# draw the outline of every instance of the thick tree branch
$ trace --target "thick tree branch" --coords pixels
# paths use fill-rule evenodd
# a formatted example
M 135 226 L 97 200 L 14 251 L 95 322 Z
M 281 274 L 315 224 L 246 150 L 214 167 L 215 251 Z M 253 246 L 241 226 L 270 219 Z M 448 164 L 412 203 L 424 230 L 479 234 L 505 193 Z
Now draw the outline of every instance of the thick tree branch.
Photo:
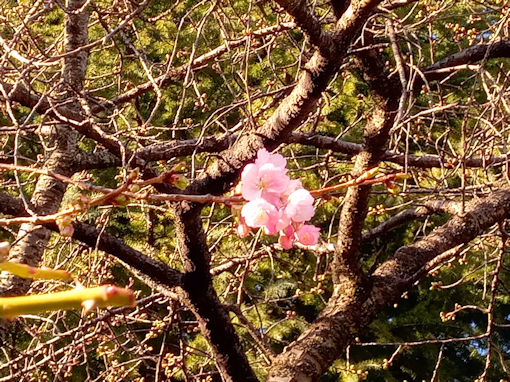
M 297 25 L 308 37 L 311 44 L 319 49 L 323 55 L 328 56 L 334 47 L 335 42 L 329 32 L 323 30 L 321 23 L 308 9 L 306 0 L 299 0 L 295 1 L 291 0 L 276 0 L 277 3 L 289 14 L 295 19 Z
M 21 199 L 13 197 L 4 193 L 0 193 L 0 213 L 13 216 L 23 216 L 26 214 L 24 205 Z
M 173 140 L 148 146 L 140 149 L 134 152 L 137 157 L 147 162 L 163 160 L 169 160 L 176 157 L 185 156 L 195 153 L 207 152 L 210 153 L 219 152 L 224 150 L 231 146 L 236 139 L 238 135 L 227 135 L 205 137 L 200 139 L 178 140 Z M 92 153 L 81 153 L 76 157 L 75 166 L 78 170 L 117 167 L 122 165 L 120 158 L 110 153 L 109 150 Z
M 18 233 L 18 240 L 9 253 L 9 260 L 36 266 L 40 261 L 50 237 L 50 232 L 44 228 L 38 228 L 30 224 L 23 224 Z M 72 163 L 77 149 L 76 144 L 77 134 L 65 125 L 57 125 L 51 136 L 54 149 L 50 154 L 44 165 L 44 169 L 67 176 L 73 173 Z M 68 0 L 67 5 L 70 11 L 66 14 L 65 29 L 65 42 L 66 52 L 72 51 L 86 44 L 88 40 L 88 31 L 89 11 L 83 0 Z M 42 175 L 38 180 L 31 199 L 32 204 L 36 212 L 40 214 L 51 214 L 58 210 L 66 189 L 66 184 L 59 181 L 54 178 Z M 87 64 L 88 52 L 84 50 L 65 57 L 63 69 L 63 84 L 66 98 L 74 99 L 76 93 L 82 92 Z M 9 295 L 17 295 L 26 293 L 30 285 L 30 280 L 2 272 L 0 286 L 0 294 Z M 80 103 L 75 98 L 70 108 L 76 110 L 82 109 Z
M 205 137 L 201 139 L 178 140 L 147 146 L 136 151 L 136 156 L 148 162 L 162 160 L 169 160 L 176 157 L 190 155 L 195 152 L 217 153 L 227 149 L 236 141 L 237 135 L 218 136 Z M 284 141 L 289 144 L 294 143 L 312 146 L 322 149 L 330 150 L 336 153 L 351 155 L 358 155 L 363 149 L 362 144 L 354 143 L 315 133 L 297 132 L 292 132 Z M 426 155 L 400 154 L 385 150 L 380 160 L 398 164 L 402 166 L 421 168 L 433 168 L 450 167 L 455 164 L 456 158 L 444 157 L 436 155 Z M 75 167 L 78 171 L 90 169 L 97 169 L 122 166 L 122 161 L 117 157 L 107 150 L 91 153 L 79 153 L 75 159 Z M 489 166 L 503 165 L 507 160 L 507 156 L 491 156 L 486 158 L 470 157 L 464 159 L 463 163 L 466 168 L 479 168 Z
M 466 205 L 464 214 L 454 216 L 445 224 L 414 244 L 409 246 L 400 248 L 393 257 L 386 261 L 372 275 L 373 284 L 371 296 L 365 304 L 366 308 L 374 309 L 378 312 L 393 301 L 397 300 L 405 290 L 410 289 L 425 273 L 427 263 L 443 253 L 459 245 L 469 242 L 494 225 L 510 216 L 510 187 L 506 186 L 482 199 L 475 199 Z
M 163 263 L 157 261 L 149 257 L 127 245 L 121 240 L 107 233 L 102 233 L 99 229 L 84 223 L 77 222 L 73 224 L 74 230 L 73 239 L 83 242 L 92 248 L 96 248 L 115 257 L 134 270 L 142 274 L 144 278 L 148 278 L 157 284 L 163 285 L 170 288 L 182 285 L 182 274 Z M 49 223 L 48 227 L 54 231 L 59 231 L 57 226 Z
M 398 300 L 402 294 L 409 289 L 426 274 L 426 266 L 428 262 L 445 252 L 461 244 L 467 243 L 472 240 L 498 222 L 510 216 L 510 188 L 506 187 L 483 199 L 475 199 L 467 205 L 465 214 L 454 217 L 421 240 L 410 246 L 400 248 L 393 257 L 384 262 L 371 276 L 372 287 L 366 300 L 359 307 L 347 301 L 339 300 L 335 306 L 328 306 L 315 323 L 300 336 L 298 340 L 277 358 L 268 380 L 269 382 L 312 381 L 324 372 L 327 366 L 345 351 L 348 345 L 352 343 L 362 328 L 370 323 L 380 311 Z M 302 369 L 305 364 L 309 369 Z
M 375 105 L 370 115 L 364 130 L 364 141 L 362 149 L 356 158 L 355 164 L 351 172 L 352 177 L 357 177 L 378 164 L 384 152 L 395 117 L 401 92 L 399 84 L 389 78 L 389 74 L 381 57 L 373 51 L 365 51 L 361 59 L 364 75 L 372 90 L 372 96 Z M 363 275 L 361 273 L 358 260 L 358 252 L 361 239 L 361 234 L 366 216 L 371 186 L 357 186 L 349 188 L 344 199 L 344 203 L 340 217 L 337 244 L 332 266 L 333 281 L 335 285 L 335 290 L 341 291 L 344 298 L 348 295 L 353 297 L 360 292 L 359 288 L 362 288 Z
M 186 203 L 176 206 L 175 212 L 176 218 L 175 223 L 180 252 L 185 263 L 184 268 L 185 272 L 183 278 L 183 299 L 188 307 L 193 311 L 199 323 L 202 334 L 206 337 L 215 356 L 215 360 L 223 381 L 230 382 L 244 381 L 248 382 L 258 381 L 250 365 L 229 317 L 228 312 L 221 303 L 214 289 L 210 272 L 210 255 L 200 217 L 201 209 Z
M 451 73 L 446 73 L 438 72 L 438 70 L 450 67 L 455 67 L 461 65 L 465 65 L 470 64 L 484 60 L 496 58 L 506 58 L 510 57 L 510 40 L 500 40 L 487 43 L 483 43 L 471 46 L 457 53 L 451 55 L 423 69 L 423 72 L 428 81 L 439 80 L 446 77 Z M 421 87 L 422 82 L 420 83 L 414 87 Z

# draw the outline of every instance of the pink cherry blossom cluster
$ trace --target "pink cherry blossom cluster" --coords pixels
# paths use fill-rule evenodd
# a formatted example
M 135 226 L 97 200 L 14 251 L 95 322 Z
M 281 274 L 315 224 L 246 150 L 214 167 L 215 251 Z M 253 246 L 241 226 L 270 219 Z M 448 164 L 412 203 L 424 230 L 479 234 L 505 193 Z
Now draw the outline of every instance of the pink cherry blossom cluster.
M 291 180 L 287 174 L 286 160 L 281 154 L 271 154 L 265 149 L 259 149 L 255 162 L 247 165 L 244 169 L 241 176 L 241 192 L 244 199 L 248 201 L 242 208 L 238 232 L 241 237 L 247 236 L 251 228 L 263 228 L 264 232 L 269 235 L 279 234 L 279 242 L 284 249 L 290 249 L 295 239 L 305 245 L 312 245 L 318 242 L 320 228 L 305 223 L 311 219 L 315 212 L 313 196 L 303 186 L 300 180 Z

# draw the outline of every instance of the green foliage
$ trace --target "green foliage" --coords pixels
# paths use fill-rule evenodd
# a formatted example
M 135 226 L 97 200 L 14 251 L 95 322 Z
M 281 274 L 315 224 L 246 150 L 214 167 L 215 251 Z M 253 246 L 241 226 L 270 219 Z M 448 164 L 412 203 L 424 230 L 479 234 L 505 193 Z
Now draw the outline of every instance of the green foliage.
M 301 72 L 313 52 L 304 33 L 297 28 L 258 38 L 250 33 L 290 20 L 271 2 L 251 2 L 244 0 L 220 2 L 211 10 L 212 2 L 151 0 L 122 30 L 89 50 L 83 101 L 91 110 L 94 126 L 130 150 L 180 139 L 196 139 L 223 134 L 237 136 L 265 123 Z M 476 70 L 460 70 L 443 82 L 431 82 L 411 97 L 409 112 L 392 133 L 388 149 L 403 155 L 440 155 L 443 161 L 441 168 L 417 169 L 386 162 L 379 167 L 388 173 L 405 170 L 411 174 L 400 194 L 392 195 L 384 185 L 373 186 L 364 231 L 375 228 L 400 212 L 431 199 L 463 201 L 478 196 L 505 177 L 505 165 L 470 169 L 459 165 L 464 156 L 506 155 L 508 139 L 507 114 L 494 111 L 490 90 L 501 88 L 498 100 L 506 101 L 508 60 L 488 60 Z M 159 380 L 182 381 L 209 377 L 219 381 L 210 347 L 200 332 L 195 317 L 177 302 L 163 298 L 137 311 L 114 314 L 89 327 L 77 313 L 50 314 L 26 318 L 4 339 L 12 353 L 2 353 L 0 361 L 6 365 L 18 353 L 34 354 L 34 361 L 65 348 L 70 370 L 58 370 L 46 363 L 30 372 L 32 380 L 132 380 L 159 372 Z M 405 345 L 395 354 L 399 343 L 476 336 L 486 332 L 487 315 L 476 309 L 465 309 L 455 314 L 455 320 L 441 320 L 458 305 L 485 308 L 490 304 L 490 285 L 501 241 L 493 232 L 460 249 L 462 254 L 427 277 L 425 281 L 381 313 L 349 350 L 349 362 L 339 358 L 320 381 L 419 381 L 432 379 L 441 344 Z M 224 269 L 213 277 L 213 285 L 223 304 L 236 304 L 253 329 L 276 354 L 298 337 L 321 314 L 332 291 L 330 265 L 334 254 L 301 249 L 285 251 L 275 246 L 277 239 L 256 231 L 241 239 L 235 231 L 239 216 L 228 206 L 215 204 L 203 207 L 201 218 L 211 255 L 211 270 Z M 399 45 L 408 73 L 416 80 L 422 69 L 473 44 L 491 39 L 503 15 L 500 1 L 443 1 L 421 0 L 374 18 L 365 28 L 374 33 L 374 43 L 394 76 L 398 76 L 394 53 L 388 43 L 384 22 L 394 19 Z M 142 252 L 179 270 L 184 269 L 171 204 L 130 199 L 123 206 L 106 203 L 73 217 L 94 226 Z M 300 130 L 362 144 L 364 126 L 374 110 L 374 100 L 352 53 L 344 70 L 331 82 L 319 101 L 320 115 L 314 109 Z M 0 6 L 1 16 L 0 35 L 8 42 L 20 31 L 15 48 L 24 56 L 41 60 L 64 53 L 64 9 L 55 1 L 33 22 L 25 23 L 24 18 L 35 2 L 6 0 Z M 66 268 L 88 286 L 112 281 L 139 290 L 141 299 L 156 293 L 118 262 L 95 249 L 87 249 L 54 233 L 43 256 L 45 265 Z M 278 150 L 288 158 L 289 175 L 315 190 L 347 180 L 353 167 L 353 157 L 306 145 L 290 144 Z M 362 244 L 359 253 L 362 270 L 368 273 L 395 254 L 399 247 L 411 244 L 451 218 L 447 213 L 437 213 L 423 219 L 411 221 Z M 437 381 L 472 381 L 483 372 L 489 345 L 485 339 L 445 343 Z M 505 257 L 494 305 L 494 321 L 500 324 L 491 336 L 493 361 L 487 380 L 505 379 L 510 357 L 510 310 L 508 261 Z M 41 165 L 55 147 L 51 136 L 31 126 L 0 137 L 2 161 L 17 155 L 19 165 Z M 5 54 L 8 70 L 1 72 L 11 84 L 23 73 L 23 84 L 55 101 L 62 101 L 62 56 L 46 67 L 32 68 Z M 130 16 L 137 2 L 94 0 L 88 33 L 90 43 L 104 38 Z M 313 224 L 321 228 L 321 243 L 335 244 L 344 191 L 317 200 Z M 163 172 L 184 161 L 188 180 L 200 178 L 215 159 L 222 163 L 222 154 L 197 153 L 148 164 Z M 231 315 L 250 362 L 261 380 L 267 377 L 267 359 L 243 320 Z M 2 192 L 31 199 L 39 175 L 5 170 L 2 174 Z M 0 127 L 13 126 L 12 115 L 19 125 L 45 124 L 54 118 L 13 103 L 11 116 L 2 103 Z M 85 179 L 97 186 L 116 188 L 129 169 L 109 168 L 76 173 L 73 179 Z M 116 108 L 106 102 L 149 81 L 147 69 L 155 80 L 170 72 L 171 78 L 158 91 L 146 91 Z M 332 29 L 330 3 L 314 3 L 315 16 L 325 23 L 324 30 Z M 224 53 L 198 67 L 189 68 L 190 61 L 226 44 L 230 47 Z M 83 196 L 98 197 L 95 193 L 68 186 L 61 209 Z M 84 154 L 106 150 L 103 145 L 90 138 L 80 138 L 77 146 Z M 34 291 L 62 288 L 62 284 L 37 282 Z M 0 239 L 13 242 L 18 228 L 0 231 Z M 379 342 L 387 345 L 363 346 L 364 342 Z M 10 372 L 7 366 L 0 371 L 2 378 Z M 40 344 L 50 350 L 34 351 Z M 244 38 L 238 48 L 229 46 Z M 149 187 L 144 191 L 159 192 Z

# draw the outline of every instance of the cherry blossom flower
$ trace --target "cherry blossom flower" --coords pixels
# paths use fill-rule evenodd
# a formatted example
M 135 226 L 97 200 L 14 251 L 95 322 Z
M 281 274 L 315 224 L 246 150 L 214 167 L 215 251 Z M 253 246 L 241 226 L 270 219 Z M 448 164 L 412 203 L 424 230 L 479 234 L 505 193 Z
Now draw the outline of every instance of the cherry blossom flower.
M 287 204 L 285 208 L 285 214 L 295 222 L 304 222 L 310 220 L 313 216 L 315 212 L 314 204 L 314 199 L 310 193 L 310 192 L 304 189 L 298 189 L 291 193 L 288 198 Z
M 312 225 L 303 225 L 296 231 L 296 235 L 299 242 L 304 245 L 313 245 L 317 244 L 319 236 L 320 228 L 317 227 Z
M 287 227 L 282 230 L 280 230 L 279 243 L 283 248 L 288 250 L 288 249 L 292 248 L 294 240 L 294 228 L 290 225 L 287 226 Z
M 276 227 L 277 221 L 278 223 L 279 214 L 275 206 L 264 199 L 260 198 L 249 202 L 243 206 L 241 214 L 244 219 L 247 226 L 254 228 L 264 227 L 266 233 L 271 235 L 277 232 Z
M 236 187 L 248 203 L 242 207 L 240 220 L 237 229 L 240 237 L 246 237 L 249 233 L 250 228 L 263 228 L 266 235 L 273 235 L 279 232 L 279 243 L 285 249 L 291 249 L 295 239 L 305 245 L 317 244 L 319 236 L 319 227 L 303 224 L 311 219 L 315 212 L 314 199 L 310 192 L 303 188 L 302 182 L 298 179 L 291 180 L 287 174 L 286 159 L 279 154 L 270 154 L 266 149 L 260 149 L 255 162 L 247 165 L 242 172 L 240 186 Z
M 285 235 L 281 235 L 280 233 L 279 239 L 279 243 L 282 247 L 283 249 L 288 250 L 292 248 L 293 244 L 293 238 Z
M 267 163 L 270 163 L 277 167 L 284 169 L 286 169 L 287 160 L 281 155 L 279 154 L 271 154 L 265 149 L 260 149 L 257 153 L 257 158 L 254 163 L 258 166 L 261 166 Z
M 277 166 L 271 163 L 266 163 L 259 166 L 256 164 L 248 164 L 243 171 L 241 176 L 242 182 L 242 194 L 245 199 L 249 201 L 252 201 L 258 198 L 262 198 L 274 204 L 278 203 L 280 199 L 280 195 L 286 190 L 290 181 L 289 177 L 286 174 L 288 170 Z

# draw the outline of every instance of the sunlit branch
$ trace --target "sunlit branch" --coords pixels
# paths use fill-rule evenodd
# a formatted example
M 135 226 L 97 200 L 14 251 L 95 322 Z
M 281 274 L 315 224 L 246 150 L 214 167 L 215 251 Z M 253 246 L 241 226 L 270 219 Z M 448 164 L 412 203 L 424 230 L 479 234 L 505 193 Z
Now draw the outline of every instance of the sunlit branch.
M 96 248 L 117 258 L 128 266 L 146 276 L 154 282 L 161 284 L 167 287 L 180 286 L 182 274 L 163 263 L 155 260 L 127 245 L 121 240 L 97 228 L 81 222 L 72 222 L 73 231 L 71 237 L 86 244 L 92 248 Z M 27 214 L 22 203 L 18 199 L 2 193 L 0 193 L 0 212 L 4 213 L 17 211 L 14 215 L 21 216 L 26 216 Z M 43 222 L 44 227 L 56 232 L 60 231 L 59 227 L 53 221 Z

